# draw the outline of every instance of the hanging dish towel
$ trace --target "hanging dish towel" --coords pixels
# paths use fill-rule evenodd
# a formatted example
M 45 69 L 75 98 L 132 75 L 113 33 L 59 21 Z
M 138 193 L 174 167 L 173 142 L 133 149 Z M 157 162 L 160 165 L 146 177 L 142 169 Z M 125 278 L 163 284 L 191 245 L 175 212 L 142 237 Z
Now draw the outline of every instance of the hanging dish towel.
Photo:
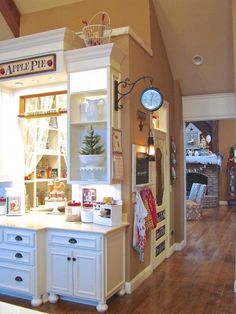
M 140 192 L 137 192 L 135 197 L 134 212 L 134 216 L 133 237 L 133 247 L 138 253 L 139 251 L 139 257 L 140 261 L 144 262 L 144 248 L 146 241 L 146 236 L 145 219 L 147 216 L 147 211 L 144 205 L 141 197 L 139 193 Z
M 156 227 L 157 223 L 157 214 L 156 203 L 153 195 L 151 189 L 147 188 L 148 189 L 145 189 L 140 192 L 143 202 L 148 206 L 151 213 L 154 229 Z

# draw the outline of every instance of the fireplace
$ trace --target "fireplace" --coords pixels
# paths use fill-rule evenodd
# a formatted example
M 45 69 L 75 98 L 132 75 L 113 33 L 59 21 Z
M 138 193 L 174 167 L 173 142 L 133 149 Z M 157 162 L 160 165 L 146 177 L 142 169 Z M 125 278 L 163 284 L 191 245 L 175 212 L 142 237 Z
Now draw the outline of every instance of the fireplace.
M 202 165 L 198 163 L 187 163 L 186 166 L 187 175 L 186 173 L 187 196 L 189 195 L 191 187 L 193 182 L 205 184 L 207 185 L 207 191 L 205 199 L 203 205 L 203 207 L 218 207 L 219 205 L 219 171 L 220 167 L 218 165 L 212 164 Z
M 208 186 L 208 177 L 205 175 L 201 173 L 193 172 L 188 172 L 186 176 L 187 188 L 186 186 L 187 192 L 187 196 L 189 196 L 191 188 L 193 183 L 197 183 L 204 184 Z M 207 195 L 207 192 L 206 193 Z

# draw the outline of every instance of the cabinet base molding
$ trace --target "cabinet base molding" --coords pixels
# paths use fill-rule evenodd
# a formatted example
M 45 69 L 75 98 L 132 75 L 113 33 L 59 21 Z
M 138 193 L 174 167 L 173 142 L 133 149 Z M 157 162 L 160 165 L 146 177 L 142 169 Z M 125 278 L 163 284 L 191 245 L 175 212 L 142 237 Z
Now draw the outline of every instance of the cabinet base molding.
M 6 295 L 18 298 L 27 300 L 31 300 L 31 305 L 35 307 L 37 307 L 41 305 L 42 303 L 46 303 L 48 300 L 48 298 L 44 299 L 44 294 L 41 298 L 41 296 L 32 296 L 23 294 L 10 291 L 3 289 L 5 290 L 0 289 L 0 293 Z
M 186 245 L 186 240 L 184 240 L 178 243 L 175 243 L 174 246 L 174 250 L 177 251 L 182 251 L 183 249 Z

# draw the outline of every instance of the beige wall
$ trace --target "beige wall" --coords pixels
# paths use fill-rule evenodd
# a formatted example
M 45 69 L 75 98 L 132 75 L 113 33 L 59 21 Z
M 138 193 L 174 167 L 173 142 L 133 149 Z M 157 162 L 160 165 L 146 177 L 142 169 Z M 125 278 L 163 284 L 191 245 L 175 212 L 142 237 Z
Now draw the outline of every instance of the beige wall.
M 235 143 L 236 145 L 236 119 L 228 119 L 226 120 L 220 120 L 219 123 L 219 151 L 222 156 L 223 154 L 223 162 L 222 166 L 220 170 L 220 186 L 219 190 L 220 192 L 219 199 L 222 201 L 226 200 L 226 187 L 227 189 L 226 180 L 226 168 L 228 157 L 229 157 L 230 149 Z
M 21 20 L 21 35 L 29 34 L 61 27 L 67 27 L 75 31 L 81 31 L 80 18 L 88 19 L 96 12 L 103 10 L 107 11 L 111 18 L 111 24 L 113 28 L 125 26 L 130 26 L 142 39 L 145 43 L 150 43 L 153 50 L 153 58 L 128 35 L 113 38 L 114 42 L 124 51 L 127 56 L 122 65 L 122 79 L 129 77 L 134 80 L 144 75 L 150 75 L 154 77 L 154 86 L 160 89 L 170 105 L 170 116 L 171 114 L 170 133 L 181 148 L 182 140 L 177 137 L 182 136 L 182 112 L 181 93 L 178 84 L 173 81 L 167 56 L 156 17 L 152 1 L 146 0 L 121 0 L 117 1 L 103 0 L 89 0 L 79 3 L 65 6 L 28 15 L 24 15 Z M 140 81 L 136 86 L 131 94 L 123 100 L 124 108 L 122 111 L 122 125 L 125 169 L 125 180 L 123 184 L 123 196 L 124 206 L 123 211 L 127 213 L 130 222 L 130 226 L 127 231 L 126 278 L 127 282 L 132 279 L 150 263 L 150 243 L 147 244 L 145 252 L 145 263 L 140 263 L 138 259 L 138 255 L 132 248 L 132 236 L 133 208 L 131 186 L 132 178 L 131 167 L 132 161 L 131 156 L 132 144 L 136 144 L 147 145 L 148 128 L 147 124 L 141 133 L 138 128 L 138 122 L 136 117 L 137 109 L 142 109 L 139 102 L 139 97 L 140 93 L 146 85 Z M 180 163 L 177 170 L 179 174 L 171 194 L 171 230 L 174 230 L 174 237 L 170 240 L 173 244 L 175 241 L 175 234 L 178 241 L 183 240 L 183 227 L 182 220 L 177 217 L 183 213 L 182 202 L 179 197 L 182 191 L 183 174 Z M 179 149 L 180 153 L 184 149 Z M 177 157 L 181 160 L 180 156 Z
M 63 27 L 67 27 L 76 32 L 80 32 L 83 26 L 81 22 L 82 19 L 88 21 L 97 13 L 101 11 L 105 11 L 109 14 L 112 28 L 127 26 L 131 26 L 136 33 L 148 44 L 150 44 L 149 17 L 149 0 L 121 0 L 117 1 L 111 0 L 87 0 L 81 2 L 33 13 L 23 15 L 21 18 L 20 32 L 21 36 Z M 100 20 L 100 16 L 98 20 L 94 20 L 96 25 Z

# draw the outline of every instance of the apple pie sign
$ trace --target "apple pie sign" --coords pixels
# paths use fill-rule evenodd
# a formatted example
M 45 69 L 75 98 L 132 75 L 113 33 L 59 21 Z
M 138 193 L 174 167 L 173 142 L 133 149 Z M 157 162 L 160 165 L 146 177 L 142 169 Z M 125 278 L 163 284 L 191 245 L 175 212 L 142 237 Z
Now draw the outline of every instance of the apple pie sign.
M 52 55 L 47 55 L 18 60 L 10 62 L 0 64 L 0 79 L 4 79 L 6 78 L 19 76 L 37 73 L 55 71 L 56 69 L 56 54 L 50 54 Z

